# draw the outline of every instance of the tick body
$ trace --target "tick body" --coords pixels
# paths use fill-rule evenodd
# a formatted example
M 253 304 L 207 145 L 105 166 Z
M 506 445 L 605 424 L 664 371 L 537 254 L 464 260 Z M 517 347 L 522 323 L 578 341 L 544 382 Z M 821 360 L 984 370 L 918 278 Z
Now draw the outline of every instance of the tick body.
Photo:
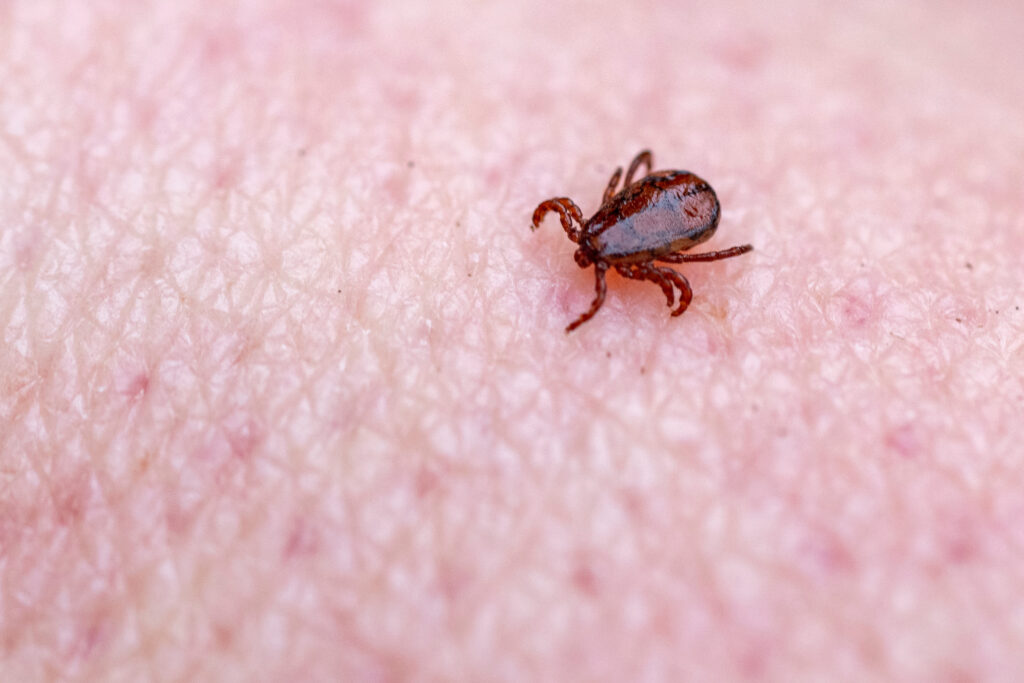
M 578 206 L 569 198 L 553 198 L 541 203 L 533 214 L 532 229 L 536 231 L 547 212 L 553 211 L 558 214 L 569 239 L 580 246 L 573 255 L 580 268 L 595 266 L 596 296 L 589 309 L 567 327 L 565 332 L 570 332 L 594 316 L 603 303 L 606 295 L 605 273 L 612 267 L 626 278 L 652 281 L 661 287 L 674 316 L 682 315 L 692 299 L 692 291 L 686 278 L 675 270 L 655 263 L 680 263 L 692 261 L 713 261 L 740 255 L 754 249 L 749 244 L 718 251 L 694 254 L 682 253 L 710 238 L 716 230 L 720 219 L 720 204 L 714 191 L 708 183 L 688 171 L 671 170 L 651 173 L 652 155 L 645 149 L 633 159 L 627 171 L 622 189 L 616 192 L 622 173 L 621 166 L 613 174 L 604 193 L 601 208 L 586 222 Z M 649 174 L 633 183 L 633 176 L 642 164 Z M 677 306 L 675 295 L 677 289 L 679 293 Z

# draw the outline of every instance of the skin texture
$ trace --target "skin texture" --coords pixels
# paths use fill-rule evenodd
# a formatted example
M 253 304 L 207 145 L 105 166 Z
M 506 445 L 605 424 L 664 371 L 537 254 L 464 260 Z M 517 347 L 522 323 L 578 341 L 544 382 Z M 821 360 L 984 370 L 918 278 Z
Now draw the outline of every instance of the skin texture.
M 0 5 L 0 680 L 809 680 L 1012 681 L 1024 667 L 1024 426 L 1024 218 L 1020 209 L 1024 158 L 1024 5 L 1018 2 L 960 3 L 573 3 L 147 2 L 16 0 Z M 657 288 L 609 273 L 610 296 L 600 315 L 570 336 L 561 327 L 593 298 L 593 275 L 576 267 L 561 231 L 526 229 L 536 202 L 563 192 L 591 216 L 614 167 L 650 146 L 660 167 L 692 169 L 716 188 L 724 214 L 709 250 L 750 242 L 758 249 L 742 259 L 680 267 L 698 292 L 685 317 L 667 317 Z

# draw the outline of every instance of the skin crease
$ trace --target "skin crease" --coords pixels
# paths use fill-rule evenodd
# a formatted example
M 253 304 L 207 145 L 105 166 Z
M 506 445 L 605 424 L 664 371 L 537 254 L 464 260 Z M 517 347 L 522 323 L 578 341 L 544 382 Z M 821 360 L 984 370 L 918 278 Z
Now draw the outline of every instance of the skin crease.
M 383 3 L 247 0 L 227 3 L 12 2 L 0 11 L 0 680 L 806 680 L 1011 681 L 1024 667 L 1024 524 L 1024 316 L 1021 184 L 1024 173 L 1024 6 L 1018 2 L 954 3 L 681 3 Z M 609 299 L 595 318 L 569 336 L 562 329 L 591 302 L 593 283 L 552 215 L 531 235 L 532 208 L 550 196 L 571 196 L 590 217 L 612 172 L 649 146 L 657 169 L 687 168 L 710 182 L 723 204 L 722 223 L 705 250 L 752 242 L 755 252 L 719 263 L 677 265 L 695 289 L 689 311 L 671 319 L 658 286 L 609 274 Z

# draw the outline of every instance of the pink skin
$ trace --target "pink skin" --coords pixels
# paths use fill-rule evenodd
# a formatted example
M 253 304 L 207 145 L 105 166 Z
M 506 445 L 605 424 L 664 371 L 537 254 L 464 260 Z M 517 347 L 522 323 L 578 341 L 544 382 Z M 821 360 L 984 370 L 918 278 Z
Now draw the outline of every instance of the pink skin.
M 1021 596 L 1024 592 L 1024 292 L 1022 3 L 751 3 L 684 7 L 677 3 L 491 3 L 468 11 L 464 3 L 273 2 L 76 3 L 0 2 L 0 680 L 159 680 L 1010 680 L 1024 668 Z M 593 298 L 593 272 L 579 269 L 554 216 L 534 235 L 526 228 L 535 205 L 549 196 L 570 196 L 592 215 L 613 170 L 649 145 L 657 168 L 688 168 L 711 182 L 723 203 L 722 225 L 707 250 L 751 242 L 757 251 L 725 262 L 677 265 L 695 292 L 686 315 L 671 319 L 658 286 L 609 273 L 605 307 L 571 336 L 562 330 Z

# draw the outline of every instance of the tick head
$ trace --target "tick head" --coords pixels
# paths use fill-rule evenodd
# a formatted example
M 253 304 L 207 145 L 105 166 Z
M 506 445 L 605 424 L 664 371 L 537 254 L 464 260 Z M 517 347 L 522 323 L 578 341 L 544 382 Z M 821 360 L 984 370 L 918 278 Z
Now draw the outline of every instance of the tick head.
M 594 260 L 588 250 L 583 247 L 580 247 L 575 251 L 574 256 L 576 262 L 580 268 L 586 268 L 593 264 Z

